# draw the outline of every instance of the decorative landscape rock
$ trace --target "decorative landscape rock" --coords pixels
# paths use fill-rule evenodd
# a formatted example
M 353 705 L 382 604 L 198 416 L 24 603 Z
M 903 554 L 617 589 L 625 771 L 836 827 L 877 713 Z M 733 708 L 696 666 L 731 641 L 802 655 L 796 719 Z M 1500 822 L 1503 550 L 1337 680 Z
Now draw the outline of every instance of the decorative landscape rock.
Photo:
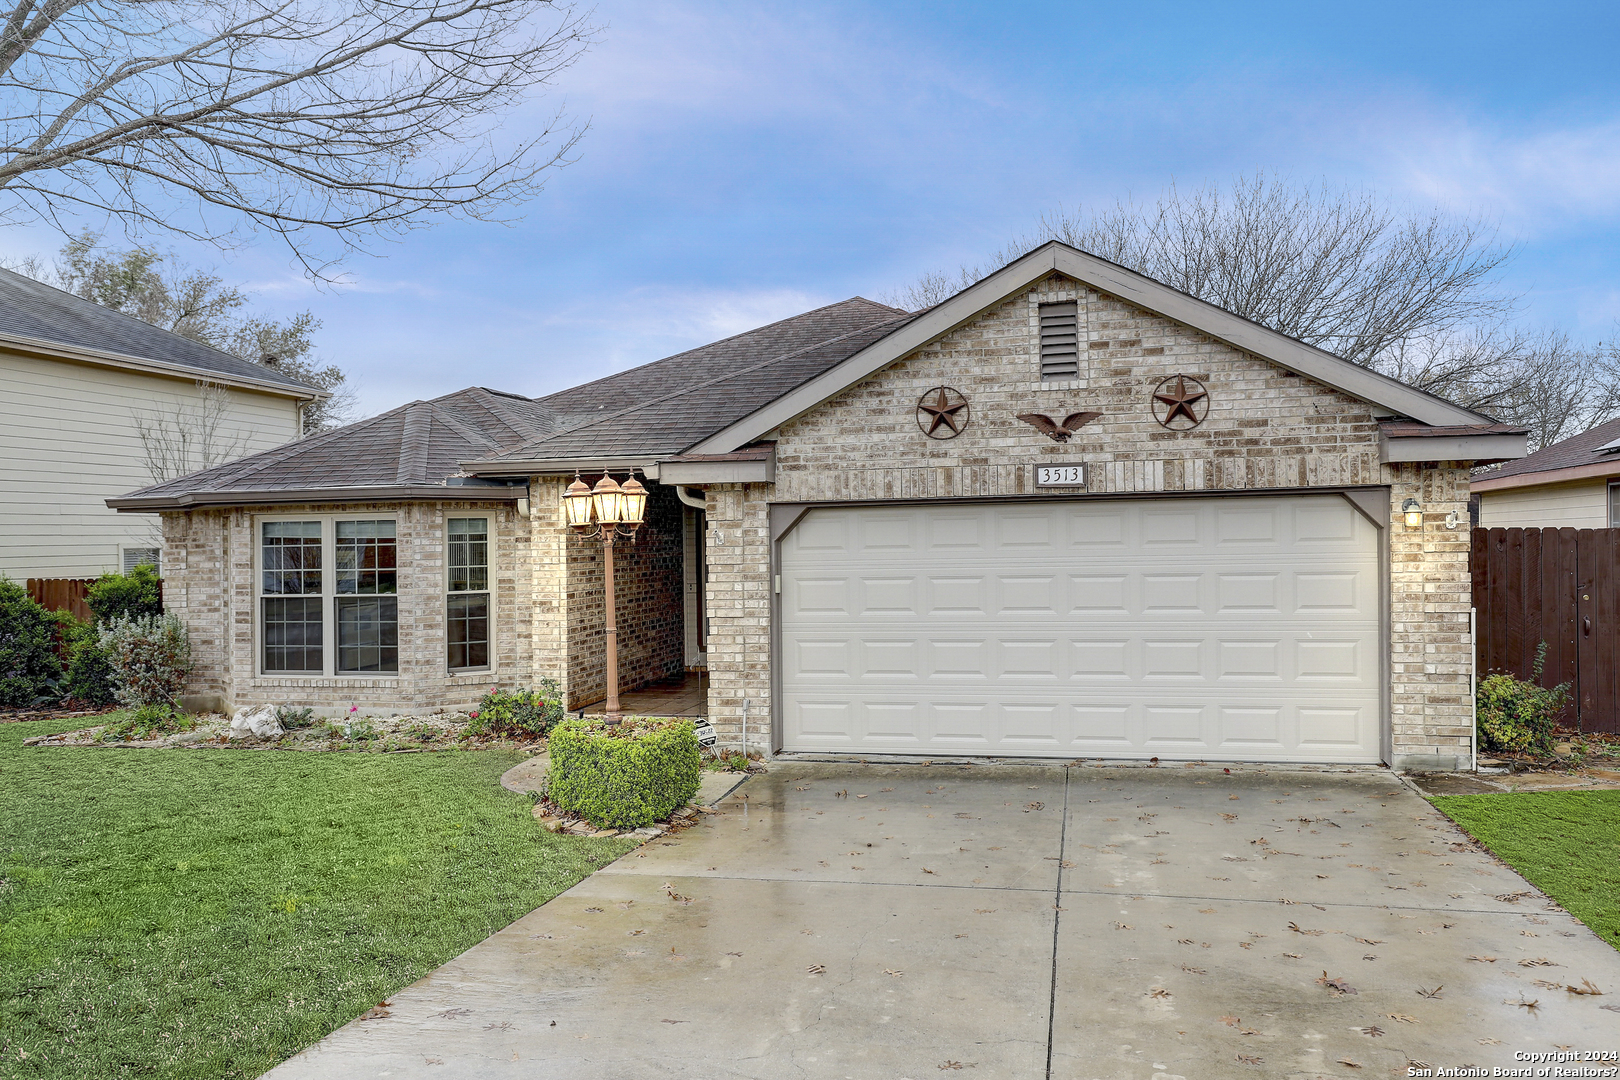
M 233 717 L 230 724 L 230 736 L 235 739 L 250 736 L 263 739 L 277 738 L 286 733 L 277 718 L 275 705 L 262 705 L 256 707 L 238 710 Z

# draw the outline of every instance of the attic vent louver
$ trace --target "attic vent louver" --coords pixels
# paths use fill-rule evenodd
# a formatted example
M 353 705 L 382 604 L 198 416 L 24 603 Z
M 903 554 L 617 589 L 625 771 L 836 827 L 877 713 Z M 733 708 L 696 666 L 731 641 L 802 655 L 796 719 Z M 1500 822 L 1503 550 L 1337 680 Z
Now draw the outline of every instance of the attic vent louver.
M 1043 381 L 1074 379 L 1078 377 L 1078 317 L 1077 302 L 1041 304 L 1039 308 L 1041 377 Z

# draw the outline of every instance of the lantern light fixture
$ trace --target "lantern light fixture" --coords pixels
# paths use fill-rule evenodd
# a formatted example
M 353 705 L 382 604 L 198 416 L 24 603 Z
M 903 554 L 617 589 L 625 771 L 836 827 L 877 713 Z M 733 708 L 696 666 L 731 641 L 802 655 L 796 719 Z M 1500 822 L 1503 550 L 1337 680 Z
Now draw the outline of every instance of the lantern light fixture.
M 634 530 L 644 522 L 646 505 L 648 494 L 645 488 L 632 474 L 621 487 L 621 523 Z
M 564 520 L 569 527 L 584 529 L 592 524 L 592 494 L 589 486 L 585 484 L 576 471 L 576 477 L 573 483 L 569 485 L 562 498 Z
M 1420 504 L 1416 498 L 1408 498 L 1403 502 L 1402 510 L 1406 527 L 1412 529 L 1420 529 L 1423 525 L 1423 512 Z
M 615 526 L 622 521 L 622 510 L 623 500 L 621 487 L 609 474 L 605 473 L 593 488 L 592 494 L 596 521 L 604 527 Z

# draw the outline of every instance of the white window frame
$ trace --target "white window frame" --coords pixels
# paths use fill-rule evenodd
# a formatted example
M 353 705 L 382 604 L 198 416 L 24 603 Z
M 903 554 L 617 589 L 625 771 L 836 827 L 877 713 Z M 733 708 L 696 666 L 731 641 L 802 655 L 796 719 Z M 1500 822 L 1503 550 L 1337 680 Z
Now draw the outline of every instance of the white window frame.
M 1611 480 L 1606 491 L 1607 498 L 1608 524 L 1610 528 L 1620 528 L 1620 481 Z
M 442 656 L 446 671 L 453 676 L 493 672 L 496 668 L 497 625 L 495 575 L 497 544 L 497 515 L 494 511 L 475 510 L 447 511 L 442 515 L 443 574 L 439 612 L 443 615 Z M 482 592 L 488 596 L 488 663 L 481 667 L 454 668 L 449 666 L 450 624 L 448 604 L 451 597 L 459 595 L 475 595 Z M 486 588 L 482 590 L 469 590 L 452 592 L 450 588 L 449 523 L 450 519 L 483 519 L 486 524 Z
M 394 680 L 401 677 L 402 672 L 340 672 L 336 670 L 337 656 L 336 571 L 335 566 L 336 524 L 341 521 L 389 521 L 394 525 L 396 548 L 396 583 L 403 578 L 404 568 L 399 556 L 404 546 L 400 533 L 400 516 L 397 511 L 386 512 L 331 514 L 277 514 L 255 515 L 252 520 L 253 568 L 253 619 L 254 669 L 258 677 L 272 679 L 299 679 L 322 678 L 337 680 L 370 679 Z M 306 671 L 266 670 L 264 660 L 263 601 L 268 598 L 263 591 L 263 525 L 274 522 L 319 522 L 321 527 L 321 593 L 300 595 L 320 598 L 322 617 L 322 671 Z M 400 636 L 401 668 L 404 662 L 404 616 L 396 607 Z M 396 606 L 404 595 L 402 587 L 396 584 Z

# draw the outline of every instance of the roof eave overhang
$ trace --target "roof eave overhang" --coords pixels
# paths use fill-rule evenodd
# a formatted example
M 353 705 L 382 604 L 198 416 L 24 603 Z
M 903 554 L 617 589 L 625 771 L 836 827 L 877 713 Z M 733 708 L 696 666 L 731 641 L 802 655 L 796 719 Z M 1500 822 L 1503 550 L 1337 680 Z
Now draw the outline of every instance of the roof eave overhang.
M 331 398 L 331 392 L 310 387 L 296 386 L 270 380 L 260 380 L 197 368 L 187 365 L 98 350 L 12 334 L 0 333 L 0 347 L 57 360 L 140 371 L 151 374 L 253 390 L 307 401 Z
M 1400 437 L 1380 436 L 1380 461 L 1385 464 L 1418 462 L 1465 461 L 1486 464 L 1523 458 L 1527 452 L 1527 435 L 1522 433 L 1492 433 L 1470 435 Z
M 107 506 L 121 512 L 179 511 L 220 507 L 350 502 L 406 501 L 495 501 L 510 502 L 528 495 L 525 488 L 512 486 L 379 485 L 341 488 L 277 489 L 247 491 L 196 492 L 173 496 L 151 496 L 129 495 L 105 500 Z
M 1031 285 L 1054 270 L 1191 327 L 1229 345 L 1369 403 L 1434 426 L 1491 424 L 1491 419 L 1279 333 L 1107 261 L 1054 241 L 1011 263 L 813 379 L 691 447 L 688 453 L 725 454 L 756 440 L 861 380 L 968 322 L 993 305 Z
M 1620 454 L 1607 460 L 1579 466 L 1520 473 L 1499 477 L 1487 476 L 1472 480 L 1470 486 L 1472 492 L 1480 493 L 1571 482 L 1583 480 L 1599 480 L 1610 477 L 1620 477 Z
M 732 483 L 775 483 L 775 454 L 748 460 L 686 461 L 677 460 L 659 462 L 658 481 L 663 484 L 701 486 Z
M 545 475 L 570 475 L 576 472 L 619 472 L 633 469 L 641 471 L 650 479 L 658 480 L 658 456 L 650 454 L 602 455 L 572 458 L 501 459 L 468 461 L 459 463 L 463 471 L 473 476 L 494 477 Z

